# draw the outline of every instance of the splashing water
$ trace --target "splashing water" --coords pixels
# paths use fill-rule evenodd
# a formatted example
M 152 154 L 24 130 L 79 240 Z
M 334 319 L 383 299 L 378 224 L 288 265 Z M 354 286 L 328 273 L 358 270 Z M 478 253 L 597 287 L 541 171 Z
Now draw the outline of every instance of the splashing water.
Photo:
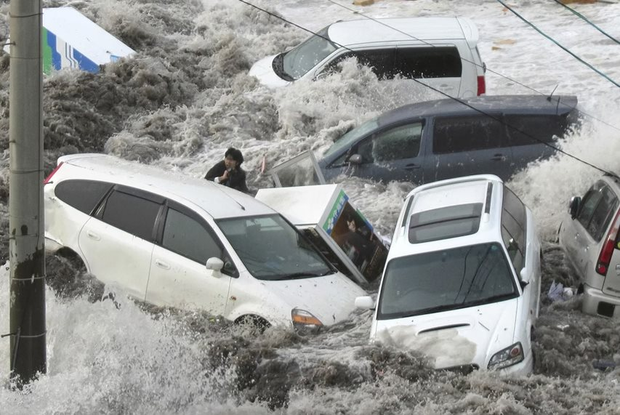
M 22 393 L 0 388 L 2 413 L 78 413 L 289 414 L 586 413 L 615 414 L 620 406 L 617 369 L 597 370 L 592 362 L 620 363 L 620 331 L 617 322 L 580 314 L 580 298 L 552 303 L 545 295 L 553 280 L 575 288 L 579 282 L 554 240 L 571 195 L 580 195 L 601 172 L 562 154 L 531 165 L 508 183 L 534 211 L 544 241 L 542 310 L 534 335 L 535 375 L 516 378 L 482 371 L 465 375 L 432 371 L 424 356 L 369 344 L 370 312 L 356 312 L 348 322 L 311 338 L 273 329 L 261 334 L 200 312 L 158 309 L 129 301 L 117 288 L 115 300 L 91 301 L 85 296 L 56 297 L 52 290 L 47 291 L 48 372 Z M 273 91 L 246 75 L 253 61 L 290 48 L 307 37 L 308 33 L 237 1 L 226 0 L 94 0 L 87 2 L 48 1 L 46 7 L 71 5 L 139 52 L 134 58 L 107 65 L 99 75 L 63 70 L 44 79 L 45 165 L 49 172 L 59 155 L 81 152 L 103 152 L 199 177 L 233 145 L 242 149 L 251 189 L 273 186 L 259 170 L 264 157 L 269 167 L 311 148 L 319 157 L 342 132 L 380 113 L 409 102 L 437 98 L 430 92 L 378 81 L 370 71 L 345 62 L 342 72 L 313 82 L 301 82 Z M 608 171 L 619 171 L 616 155 L 620 141 L 615 116 L 620 108 L 620 91 L 539 35 L 496 2 L 467 0 L 458 2 L 384 0 L 364 8 L 338 3 L 374 17 L 463 15 L 472 18 L 480 30 L 479 50 L 490 71 L 486 73 L 488 94 L 532 94 L 522 83 L 543 94 L 578 94 L 581 109 L 587 113 L 583 126 L 560 143 L 563 150 Z M 518 1 L 510 4 L 547 33 L 616 80 L 620 80 L 617 45 L 553 2 Z M 383 236 L 391 236 L 403 199 L 414 185 L 403 183 L 377 183 L 346 177 L 341 182 L 353 202 Z M 361 17 L 330 1 L 254 0 L 257 5 L 314 31 L 335 20 Z M 0 257 L 8 259 L 8 107 L 9 57 L 0 51 L 0 171 Z M 574 7 L 616 38 L 620 37 L 620 5 L 599 3 Z M 0 279 L 0 334 L 8 333 L 9 275 L 4 265 Z M 9 379 L 9 339 L 0 339 L 0 379 Z M 0 3 L 0 28 L 8 26 L 8 2 Z M 70 268 L 47 269 L 50 274 L 79 272 Z

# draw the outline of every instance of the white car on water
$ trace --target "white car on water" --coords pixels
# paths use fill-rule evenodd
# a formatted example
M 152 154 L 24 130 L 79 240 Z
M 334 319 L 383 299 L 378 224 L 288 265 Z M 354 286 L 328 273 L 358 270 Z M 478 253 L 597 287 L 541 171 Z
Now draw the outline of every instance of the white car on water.
M 540 265 L 540 245 L 532 213 L 497 176 L 481 175 L 441 181 L 415 188 L 408 196 L 399 219 L 380 286 L 376 307 L 371 297 L 359 297 L 355 303 L 361 308 L 375 308 L 370 339 L 404 349 L 417 350 L 429 357 L 437 369 L 457 369 L 467 371 L 475 369 L 501 369 L 506 372 L 525 374 L 533 370 L 531 336 L 538 313 L 541 276 Z
M 103 283 L 118 286 L 135 299 L 159 306 L 200 309 L 236 322 L 250 321 L 263 326 L 271 325 L 306 331 L 343 322 L 355 308 L 354 299 L 366 292 L 340 272 L 293 226 L 277 212 L 248 195 L 203 179 L 193 178 L 99 154 L 79 154 L 59 158 L 57 167 L 46 180 L 44 189 L 47 253 L 81 259 L 86 269 Z

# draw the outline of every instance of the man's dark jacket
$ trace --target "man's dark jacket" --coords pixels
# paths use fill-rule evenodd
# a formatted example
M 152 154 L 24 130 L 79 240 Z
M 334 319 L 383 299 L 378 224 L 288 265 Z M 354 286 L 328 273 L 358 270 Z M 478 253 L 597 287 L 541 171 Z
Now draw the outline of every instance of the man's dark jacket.
M 219 183 L 225 186 L 247 193 L 249 192 L 246 183 L 246 173 L 241 167 L 237 167 L 235 170 L 231 170 L 227 180 Z M 222 160 L 212 167 L 206 174 L 205 179 L 212 181 L 217 177 L 221 177 L 226 170 L 225 162 L 226 161 Z

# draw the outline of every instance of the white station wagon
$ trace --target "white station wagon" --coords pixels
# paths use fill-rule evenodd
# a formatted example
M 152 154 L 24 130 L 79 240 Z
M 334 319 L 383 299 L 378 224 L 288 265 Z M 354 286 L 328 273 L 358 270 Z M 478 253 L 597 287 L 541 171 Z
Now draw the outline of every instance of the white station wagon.
M 447 180 L 421 186 L 413 190 L 408 196 L 398 222 L 382 279 L 371 329 L 371 339 L 405 349 L 417 350 L 429 357 L 437 369 L 456 369 L 466 371 L 477 369 L 502 369 L 506 372 L 529 373 L 533 368 L 531 334 L 539 311 L 540 275 L 540 246 L 532 213 L 497 176 L 481 175 Z M 356 298 L 358 308 L 371 308 L 375 306 L 371 297 Z
M 399 76 L 405 79 L 417 79 L 452 96 L 467 97 L 481 95 L 486 92 L 485 67 L 477 48 L 479 36 L 477 27 L 470 19 L 461 17 L 425 17 L 421 18 L 401 18 L 367 19 L 335 22 L 321 30 L 302 43 L 288 51 L 261 59 L 252 66 L 249 75 L 256 77 L 261 83 L 269 87 L 280 87 L 302 79 L 316 79 L 338 70 L 338 64 L 348 58 L 356 58 L 359 63 L 370 67 L 380 80 L 394 79 Z
M 263 326 L 271 325 L 309 331 L 346 320 L 354 309 L 355 298 L 366 292 L 338 271 L 298 230 L 272 209 L 248 195 L 202 179 L 178 175 L 151 167 L 100 154 L 83 154 L 60 157 L 57 167 L 47 179 L 44 188 L 46 237 L 46 251 L 53 254 L 80 257 L 88 271 L 104 283 L 119 287 L 130 296 L 154 305 L 201 309 L 235 322 L 250 321 Z

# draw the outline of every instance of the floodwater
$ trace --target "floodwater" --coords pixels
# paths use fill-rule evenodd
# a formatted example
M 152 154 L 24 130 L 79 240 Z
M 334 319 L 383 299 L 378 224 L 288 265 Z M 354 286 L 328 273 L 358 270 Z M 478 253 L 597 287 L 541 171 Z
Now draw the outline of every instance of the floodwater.
M 347 323 L 316 336 L 304 337 L 272 329 L 258 336 L 211 315 L 149 308 L 117 296 L 117 303 L 107 300 L 91 303 L 87 298 L 61 299 L 47 293 L 48 373 L 19 393 L 0 387 L 1 414 L 155 413 L 208 414 L 595 414 L 620 414 L 620 369 L 598 370 L 595 363 L 620 363 L 620 334 L 618 322 L 582 315 L 579 296 L 553 304 L 545 295 L 553 280 L 575 288 L 579 283 L 553 238 L 571 195 L 581 194 L 601 172 L 565 154 L 553 159 L 531 166 L 508 183 L 536 213 L 544 243 L 542 310 L 535 332 L 536 372 L 527 378 L 480 371 L 465 375 L 431 371 L 423 356 L 367 344 L 371 313 L 359 312 Z M 71 4 L 138 52 L 135 58 L 108 65 L 102 73 L 58 72 L 46 78 L 44 88 L 46 168 L 49 172 L 59 155 L 80 152 L 103 152 L 201 177 L 229 146 L 242 148 L 250 187 L 254 190 L 272 185 L 259 169 L 264 159 L 269 167 L 310 148 L 319 156 L 342 132 L 377 114 L 405 103 L 436 97 L 422 88 L 404 91 L 391 84 L 378 82 L 369 71 L 347 66 L 341 74 L 276 90 L 264 88 L 246 74 L 254 61 L 292 46 L 308 36 L 307 32 L 236 0 L 95 0 L 43 2 L 46 7 Z M 369 7 L 353 7 L 350 1 L 253 0 L 249 2 L 313 31 L 337 19 L 356 19 L 355 10 L 373 16 L 469 16 L 480 28 L 480 52 L 487 65 L 488 94 L 575 94 L 585 114 L 584 125 L 561 144 L 564 151 L 604 170 L 618 171 L 620 90 L 520 20 L 497 1 L 382 0 Z M 515 0 L 508 4 L 548 35 L 616 82 L 620 82 L 620 45 L 555 2 Z M 414 186 L 400 183 L 382 184 L 348 178 L 341 181 L 352 200 L 382 235 L 391 235 L 404 196 Z M 8 108 L 9 56 L 0 54 L 0 172 L 0 256 L 3 263 L 8 255 Z M 608 2 L 571 6 L 616 39 L 620 39 L 620 4 Z M 0 279 L 0 334 L 8 333 L 9 272 L 3 266 Z M 9 339 L 0 339 L 0 379 L 9 379 Z M 8 1 L 0 2 L 0 36 L 8 32 Z

